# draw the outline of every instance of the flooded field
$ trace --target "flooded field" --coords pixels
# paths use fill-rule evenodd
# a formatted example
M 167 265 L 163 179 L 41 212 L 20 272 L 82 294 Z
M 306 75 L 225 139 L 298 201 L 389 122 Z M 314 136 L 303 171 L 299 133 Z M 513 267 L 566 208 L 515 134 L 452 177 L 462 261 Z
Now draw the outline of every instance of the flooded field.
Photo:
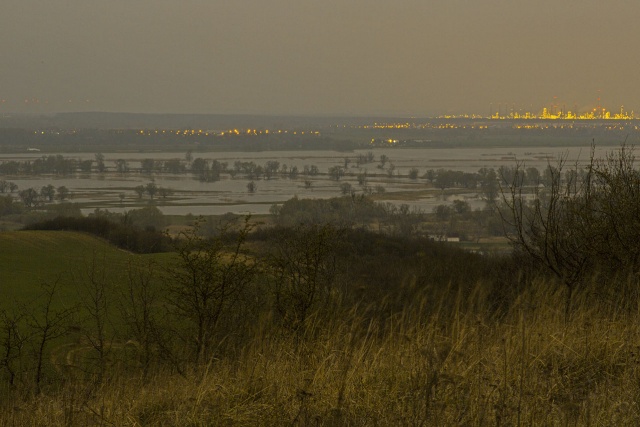
M 357 194 L 365 191 L 358 181 L 358 176 L 366 172 L 366 186 L 378 201 L 403 204 L 429 211 L 436 205 L 459 199 L 467 200 L 473 208 L 483 206 L 483 200 L 475 193 L 456 192 L 443 200 L 442 191 L 432 187 L 425 178 L 410 179 L 409 172 L 412 168 L 417 169 L 420 177 L 429 169 L 443 169 L 476 172 L 481 168 L 512 167 L 519 161 L 542 170 L 548 163 L 555 164 L 560 156 L 564 156 L 568 164 L 583 163 L 589 161 L 590 147 L 517 147 L 519 148 L 387 149 L 359 150 L 351 152 L 321 151 L 220 152 L 192 153 L 192 157 L 226 162 L 230 170 L 236 161 L 253 162 L 261 166 L 270 161 L 278 161 L 280 166 L 297 167 L 301 173 L 292 180 L 276 173 L 271 179 L 262 178 L 250 180 L 246 176 L 223 173 L 217 182 L 200 182 L 191 174 L 141 173 L 141 161 L 145 159 L 160 161 L 179 159 L 184 161 L 185 156 L 174 153 L 151 152 L 129 153 L 103 153 L 107 169 L 105 173 L 76 174 L 70 177 L 40 176 L 4 176 L 0 178 L 16 183 L 20 190 L 50 185 L 65 186 L 70 190 L 72 202 L 81 204 L 84 213 L 92 212 L 97 208 L 118 212 L 146 205 L 150 199 L 147 195 L 139 197 L 134 188 L 153 182 L 159 187 L 170 190 L 170 195 L 154 196 L 154 201 L 163 213 L 174 215 L 216 215 L 228 212 L 260 214 L 268 213 L 271 206 L 285 201 L 295 196 L 302 198 L 331 198 L 342 194 L 341 184 L 349 183 Z M 0 156 L 0 162 L 32 160 L 42 157 L 41 152 Z M 76 153 L 62 155 L 80 160 L 93 160 L 96 153 Z M 335 166 L 344 167 L 344 176 L 339 180 L 332 179 L 328 171 Z M 126 173 L 116 173 L 115 160 L 125 160 L 130 170 Z M 302 169 L 313 165 L 319 169 L 316 176 L 303 176 Z M 373 156 L 373 161 L 365 164 L 357 164 L 358 156 Z M 602 148 L 596 151 L 596 157 L 601 157 L 611 149 Z M 251 193 L 248 188 L 249 181 L 254 181 L 255 189 Z M 388 159 L 381 168 L 381 157 Z

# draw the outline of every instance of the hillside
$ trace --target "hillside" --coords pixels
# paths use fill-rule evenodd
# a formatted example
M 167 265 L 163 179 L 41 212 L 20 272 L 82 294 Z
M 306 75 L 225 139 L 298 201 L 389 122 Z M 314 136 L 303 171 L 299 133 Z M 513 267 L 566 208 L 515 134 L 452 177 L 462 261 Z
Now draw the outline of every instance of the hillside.
M 135 255 L 119 249 L 103 240 L 85 233 L 62 231 L 17 231 L 0 233 L 0 299 L 3 305 L 10 304 L 15 300 L 28 301 L 39 294 L 39 285 L 58 281 L 65 286 L 60 286 L 60 295 L 62 299 L 75 298 L 77 294 L 73 285 L 78 277 L 87 276 L 94 260 L 99 270 L 104 266 L 108 266 L 109 272 L 105 275 L 113 282 L 125 280 L 127 272 L 127 265 L 131 262 L 136 262 L 154 259 L 167 259 L 169 255 L 165 254 L 145 255 Z
M 45 298 L 0 314 L 0 425 L 66 425 L 297 425 L 301 426 L 444 425 L 640 425 L 638 351 L 640 339 L 637 282 L 594 276 L 575 292 L 569 312 L 564 285 L 549 274 L 533 268 L 524 259 L 482 256 L 425 240 L 379 235 L 360 230 L 344 231 L 329 226 L 262 229 L 249 240 L 255 264 L 241 253 L 236 259 L 222 242 L 234 239 L 207 240 L 188 234 L 176 254 L 132 255 L 91 236 L 70 232 L 28 231 L 0 233 L 1 302 L 10 308 L 13 300 L 37 296 L 39 283 L 59 280 L 55 305 L 50 311 Z M 129 263 L 153 261 L 158 263 L 128 281 Z M 98 279 L 121 287 L 92 286 L 90 272 Z M 172 258 L 178 261 L 170 272 L 164 268 Z M 80 302 L 78 312 L 65 311 L 75 302 Z M 169 274 L 172 280 L 162 280 L 161 273 Z

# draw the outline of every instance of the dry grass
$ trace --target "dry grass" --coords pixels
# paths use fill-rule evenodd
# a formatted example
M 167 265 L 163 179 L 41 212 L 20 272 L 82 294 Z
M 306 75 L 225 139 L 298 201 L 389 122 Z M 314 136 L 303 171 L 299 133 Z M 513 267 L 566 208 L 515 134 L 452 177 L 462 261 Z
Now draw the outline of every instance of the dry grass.
M 614 312 L 586 294 L 578 296 L 570 322 L 564 320 L 562 292 L 543 281 L 521 296 L 508 312 L 498 317 L 489 316 L 480 284 L 438 311 L 428 297 L 408 304 L 405 310 L 383 321 L 366 317 L 367 310 L 355 308 L 341 315 L 321 318 L 310 328 L 315 333 L 297 340 L 270 330 L 268 318 L 256 330 L 254 338 L 235 358 L 225 357 L 197 369 L 185 378 L 165 370 L 145 379 L 113 370 L 109 380 L 99 385 L 71 381 L 60 389 L 35 396 L 10 395 L 0 413 L 0 425 L 113 425 L 117 426 L 252 425 L 330 426 L 535 425 L 640 425 L 640 314 Z

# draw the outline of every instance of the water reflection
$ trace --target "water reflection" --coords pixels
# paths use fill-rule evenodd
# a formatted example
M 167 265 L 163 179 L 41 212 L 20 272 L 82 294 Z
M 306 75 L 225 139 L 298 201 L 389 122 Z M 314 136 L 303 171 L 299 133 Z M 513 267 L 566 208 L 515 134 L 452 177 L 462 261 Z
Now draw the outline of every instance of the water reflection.
M 514 166 L 517 160 L 541 170 L 563 155 L 570 164 L 589 161 L 589 147 L 536 147 L 397 149 L 356 150 L 350 153 L 330 151 L 221 152 L 193 153 L 193 157 L 227 162 L 230 168 L 235 161 L 251 161 L 263 166 L 268 161 L 276 161 L 289 167 L 296 166 L 301 172 L 306 164 L 318 166 L 321 175 L 305 178 L 301 173 L 296 179 L 280 178 L 254 180 L 257 187 L 256 193 L 248 193 L 247 186 L 249 179 L 244 177 L 232 178 L 225 174 L 217 182 L 199 182 L 190 175 L 144 174 L 139 171 L 141 161 L 150 158 L 157 160 L 184 159 L 184 153 L 103 153 L 109 173 L 79 174 L 72 177 L 1 177 L 16 183 L 20 189 L 39 188 L 51 184 L 57 187 L 66 186 L 72 193 L 71 201 L 81 203 L 84 214 L 98 208 L 107 208 L 115 212 L 143 206 L 149 202 L 148 195 L 140 198 L 134 188 L 152 181 L 159 187 L 171 189 L 172 194 L 166 198 L 155 197 L 155 203 L 165 214 L 182 215 L 189 213 L 196 215 L 222 214 L 227 212 L 265 214 L 273 203 L 281 203 L 294 196 L 302 198 L 328 198 L 342 195 L 340 185 L 346 182 L 357 192 L 363 192 L 356 175 L 366 172 L 368 188 L 384 187 L 384 193 L 377 195 L 378 200 L 398 204 L 405 203 L 411 206 L 429 211 L 438 204 L 451 202 L 456 199 L 452 197 L 445 201 L 437 197 L 438 193 L 424 180 L 410 180 L 407 175 L 411 168 L 418 168 L 420 176 L 430 169 L 447 169 L 476 172 L 481 168 L 498 168 L 502 166 Z M 1 154 L 0 161 L 15 160 L 32 160 L 42 157 L 44 153 Z M 339 181 L 331 180 L 328 173 L 330 167 L 345 165 L 345 158 L 349 158 L 345 176 Z M 125 176 L 114 171 L 115 159 L 125 159 L 133 170 Z M 358 165 L 355 160 L 358 155 L 365 156 L 369 151 L 373 152 L 375 162 Z M 482 207 L 482 201 L 473 194 L 455 196 L 464 198 L 474 207 Z M 393 166 L 393 174 L 379 167 L 379 160 L 384 154 Z M 95 153 L 62 154 L 80 160 L 95 159 Z M 611 148 L 597 148 L 595 157 L 602 157 Z M 305 185 L 305 180 L 310 180 L 310 186 Z

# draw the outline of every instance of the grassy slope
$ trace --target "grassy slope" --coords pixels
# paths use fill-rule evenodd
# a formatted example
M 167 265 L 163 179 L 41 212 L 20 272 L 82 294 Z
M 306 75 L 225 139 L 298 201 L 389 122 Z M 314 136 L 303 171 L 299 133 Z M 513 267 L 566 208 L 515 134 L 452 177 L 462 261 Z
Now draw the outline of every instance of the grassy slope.
M 68 381 L 59 392 L 49 392 L 26 398 L 17 392 L 5 406 L 0 393 L 0 425 L 42 425 L 44 419 L 47 425 L 269 425 L 350 425 L 355 426 L 390 425 L 640 425 L 640 364 L 637 356 L 640 339 L 640 316 L 637 309 L 617 309 L 603 296 L 602 282 L 596 279 L 575 295 L 571 319 L 567 322 L 563 315 L 564 289 L 548 281 L 535 281 L 506 311 L 495 317 L 489 308 L 493 303 L 480 282 L 470 276 L 468 287 L 448 289 L 441 300 L 426 292 L 406 301 L 390 322 L 366 316 L 367 306 L 318 316 L 318 330 L 298 344 L 278 330 L 270 330 L 268 321 L 259 324 L 240 353 L 213 361 L 184 379 L 171 370 L 155 372 L 151 377 L 128 376 L 114 368 L 103 385 Z M 41 278 L 90 262 L 95 251 L 108 260 L 109 272 L 115 276 L 124 274 L 123 266 L 131 259 L 148 259 L 120 251 L 91 236 L 65 232 L 0 233 L 1 302 L 9 292 L 23 297 Z M 377 310 L 394 302 L 383 298 L 372 305 Z M 416 283 L 409 280 L 392 285 L 410 288 Z M 7 286 L 4 278 L 12 278 L 15 286 Z
M 0 233 L 0 305 L 5 307 L 15 301 L 27 301 L 37 296 L 40 292 L 39 286 L 44 283 L 50 284 L 59 281 L 60 299 L 66 301 L 77 299 L 77 282 L 86 277 L 94 260 L 101 270 L 103 265 L 107 267 L 105 276 L 114 283 L 125 280 L 129 263 L 150 260 L 164 261 L 169 259 L 170 254 L 136 255 L 123 251 L 96 237 L 78 232 L 54 231 L 18 231 Z

